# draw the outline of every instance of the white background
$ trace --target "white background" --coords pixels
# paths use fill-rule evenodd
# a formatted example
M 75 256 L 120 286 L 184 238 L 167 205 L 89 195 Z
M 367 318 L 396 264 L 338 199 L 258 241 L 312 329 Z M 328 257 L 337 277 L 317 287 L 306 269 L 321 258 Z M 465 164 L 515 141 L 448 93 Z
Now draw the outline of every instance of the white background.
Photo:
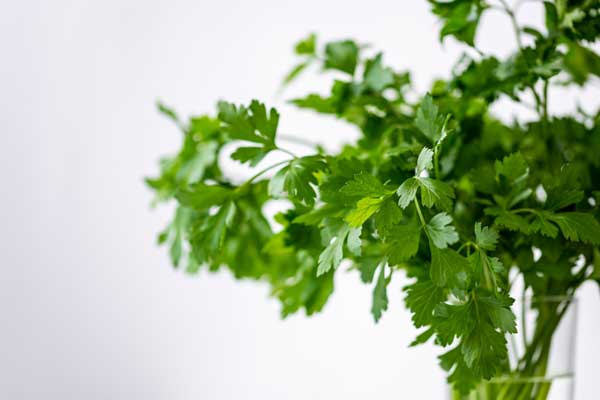
M 377 326 L 369 315 L 371 288 L 360 284 L 357 275 L 338 272 L 335 292 L 323 314 L 309 319 L 299 315 L 281 322 L 277 302 L 268 298 L 268 288 L 253 282 L 234 282 L 227 272 L 190 277 L 171 269 L 165 250 L 155 247 L 155 235 L 170 216 L 170 209 L 149 210 L 151 196 L 141 178 L 156 171 L 157 157 L 178 148 L 180 137 L 175 128 L 155 111 L 154 102 L 159 97 L 183 112 L 210 112 L 217 98 L 244 102 L 254 97 L 282 107 L 282 129 L 333 146 L 356 137 L 356 132 L 340 123 L 283 106 L 284 99 L 312 88 L 324 88 L 329 78 L 305 77 L 280 97 L 275 96 L 281 78 L 293 62 L 291 44 L 313 30 L 328 40 L 354 36 L 385 51 L 386 61 L 400 69 L 412 69 L 417 88 L 423 91 L 435 76 L 445 76 L 461 49 L 450 41 L 443 47 L 437 41 L 438 26 L 425 1 L 240 1 L 60 1 L 3 2 L 0 17 L 0 214 L 0 249 L 2 268 L 0 283 L 0 399 L 13 399 L 443 399 L 445 394 L 444 377 L 437 365 L 439 350 L 428 345 L 413 349 L 407 348 L 416 333 L 402 304 L 402 279 L 395 279 L 390 288 L 390 310 Z M 577 400 L 596 400 L 599 323 L 598 289 L 590 284 L 582 290 L 577 355 Z M 491 13 L 479 38 L 480 48 L 504 54 L 513 46 L 511 28 L 503 17 Z M 567 92 L 550 100 L 553 111 L 572 109 L 576 99 L 592 105 L 599 97 L 597 91 L 581 97 Z M 534 8 L 524 7 L 521 18 L 534 19 Z M 497 111 L 507 117 L 514 112 L 502 105 Z M 242 173 L 239 167 L 231 172 L 239 179 Z

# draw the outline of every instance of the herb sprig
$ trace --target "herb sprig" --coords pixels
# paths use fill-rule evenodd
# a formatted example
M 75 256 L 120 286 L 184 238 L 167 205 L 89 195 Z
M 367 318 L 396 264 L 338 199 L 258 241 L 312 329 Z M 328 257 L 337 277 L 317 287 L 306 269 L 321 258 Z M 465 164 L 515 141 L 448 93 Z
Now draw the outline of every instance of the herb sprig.
M 279 145 L 279 112 L 254 99 L 248 106 L 219 101 L 216 113 L 183 119 L 162 103 L 158 109 L 184 131 L 181 152 L 162 160 L 160 175 L 146 180 L 159 201 L 174 201 L 177 205 L 173 220 L 158 239 L 168 245 L 173 265 L 195 274 L 202 266 L 214 271 L 227 267 L 238 279 L 249 278 L 267 282 L 281 303 L 283 317 L 303 309 L 309 315 L 322 310 L 334 289 L 334 274 L 346 259 L 364 283 L 373 285 L 372 315 L 377 322 L 389 307 L 387 293 L 394 274 L 403 269 L 415 282 L 404 288 L 414 327 L 422 329 L 413 345 L 431 340 L 446 349 L 439 359 L 456 390 L 467 394 L 479 381 L 510 372 L 506 336 L 517 333 L 509 275 L 519 274 L 535 296 L 572 295 L 585 280 L 600 280 L 600 156 L 600 111 L 560 117 L 549 114 L 550 89 L 555 85 L 598 85 L 600 59 L 590 45 L 600 37 L 600 4 L 590 0 L 574 2 L 560 0 L 544 2 L 545 31 L 517 24 L 518 6 L 511 8 L 505 1 L 463 0 L 429 1 L 442 22 L 440 38 L 451 37 L 478 51 L 475 58 L 464 56 L 449 79 L 436 81 L 429 92 L 417 102 L 409 101 L 410 75 L 384 64 L 383 56 L 349 39 L 320 44 L 313 33 L 294 46 L 300 61 L 285 77 L 286 86 L 310 66 L 337 72 L 328 95 L 310 94 L 290 101 L 299 108 L 334 116 L 360 129 L 361 139 L 334 154 L 317 145 L 311 155 L 299 156 Z M 496 11 L 506 14 L 515 30 L 517 50 L 503 61 L 476 49 L 476 32 L 482 14 Z M 268 166 L 238 186 L 226 179 L 218 160 L 226 144 L 240 144 L 230 158 L 254 168 L 272 152 L 282 152 L 290 158 Z M 505 123 L 492 115 L 490 107 L 502 97 L 533 108 L 538 117 L 535 121 Z M 272 199 L 289 199 L 290 206 L 276 215 L 277 229 L 269 223 L 262 210 Z M 502 398 L 545 398 L 524 387 L 506 391 Z M 518 366 L 520 373 L 534 370 L 536 353 L 532 348 Z M 555 327 L 560 319 L 558 311 L 548 318 Z M 532 247 L 540 248 L 542 257 L 534 261 Z M 573 268 L 577 257 L 586 261 L 583 268 Z M 531 106 L 522 99 L 528 95 L 535 101 Z M 526 35 L 534 41 L 524 45 Z

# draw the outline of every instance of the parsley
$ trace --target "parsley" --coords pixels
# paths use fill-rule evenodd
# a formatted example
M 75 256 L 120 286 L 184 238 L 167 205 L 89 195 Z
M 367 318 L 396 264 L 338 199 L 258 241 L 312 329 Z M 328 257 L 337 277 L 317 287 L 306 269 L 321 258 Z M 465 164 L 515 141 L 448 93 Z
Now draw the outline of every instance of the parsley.
M 578 110 L 563 116 L 552 115 L 547 106 L 556 86 L 584 87 L 600 75 L 600 58 L 589 44 L 600 38 L 599 7 L 593 2 L 544 1 L 545 31 L 519 26 L 516 12 L 505 1 L 463 0 L 448 1 L 428 0 L 441 25 L 440 39 L 451 37 L 476 50 L 465 54 L 445 80 L 438 80 L 420 99 L 411 88 L 410 74 L 385 64 L 383 54 L 349 39 L 323 43 L 312 33 L 293 46 L 297 61 L 284 77 L 282 88 L 310 69 L 333 76 L 328 92 L 310 93 L 290 101 L 296 107 L 334 117 L 355 127 L 361 137 L 338 151 L 328 152 L 318 143 L 305 143 L 307 151 L 302 157 L 284 148 L 289 138 L 279 132 L 280 112 L 256 99 L 245 105 L 219 101 L 214 112 L 186 119 L 161 102 L 157 110 L 183 133 L 180 151 L 161 160 L 159 173 L 145 181 L 155 194 L 155 203 L 170 202 L 176 205 L 173 219 L 159 236 L 159 243 L 167 245 L 172 264 L 190 273 L 228 269 L 236 279 L 257 279 L 271 286 L 271 294 L 279 300 L 283 317 L 303 310 L 309 316 L 324 309 L 334 289 L 334 277 L 343 264 L 356 271 L 361 281 L 372 286 L 371 313 L 377 323 L 391 306 L 387 290 L 398 290 L 391 278 L 402 269 L 412 281 L 404 289 L 413 324 L 420 330 L 412 345 L 432 341 L 443 349 L 439 362 L 458 396 L 477 395 L 473 389 L 482 381 L 503 375 L 523 376 L 544 372 L 546 365 L 539 355 L 546 351 L 539 331 L 526 349 L 531 356 L 512 368 L 508 361 L 507 335 L 517 334 L 509 276 L 520 276 L 534 296 L 572 296 L 585 281 L 600 282 L 600 185 L 600 112 Z M 515 52 L 501 59 L 476 48 L 479 23 L 491 8 L 504 14 L 515 30 Z M 500 97 L 532 109 L 535 119 L 504 123 L 493 115 L 494 107 Z M 506 388 L 499 384 L 490 397 L 545 400 L 547 393 L 523 383 Z M 221 162 L 227 156 L 253 170 L 254 176 L 240 184 L 228 179 Z M 551 313 L 540 313 L 539 319 L 549 327 L 543 334 L 551 337 L 556 325 Z M 272 222 L 264 213 L 276 204 L 285 204 Z M 285 154 L 285 160 L 268 164 L 272 152 Z M 577 258 L 586 262 L 584 268 L 573 268 Z M 535 246 L 542 254 L 534 261 L 531 250 Z M 526 34 L 535 40 L 523 41 Z

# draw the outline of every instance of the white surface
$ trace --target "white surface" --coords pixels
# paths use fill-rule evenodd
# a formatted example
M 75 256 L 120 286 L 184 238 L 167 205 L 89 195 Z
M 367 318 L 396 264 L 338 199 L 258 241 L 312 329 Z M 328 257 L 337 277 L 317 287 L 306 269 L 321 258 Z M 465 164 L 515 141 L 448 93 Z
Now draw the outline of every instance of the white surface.
M 283 101 L 274 97 L 280 78 L 292 64 L 291 44 L 311 30 L 328 39 L 354 37 L 384 50 L 390 64 L 413 70 L 418 88 L 423 90 L 434 76 L 443 76 L 460 51 L 449 42 L 443 50 L 437 41 L 437 26 L 424 1 L 219 1 L 5 1 L 0 14 L 0 171 L 2 185 L 0 243 L 3 264 L 0 285 L 0 399 L 365 399 L 443 399 L 445 386 L 435 358 L 440 351 L 432 347 L 406 348 L 416 333 L 402 304 L 399 279 L 390 288 L 390 310 L 379 325 L 374 325 L 369 314 L 371 289 L 359 283 L 356 274 L 338 273 L 336 291 L 324 313 L 310 320 L 298 315 L 281 323 L 277 302 L 267 299 L 267 287 L 250 282 L 238 283 L 225 273 L 190 278 L 171 269 L 165 251 L 154 246 L 155 235 L 169 217 L 168 210 L 151 211 L 148 206 L 151 196 L 142 183 L 142 176 L 155 172 L 157 157 L 178 147 L 179 133 L 153 109 L 158 96 L 185 113 L 210 111 L 217 98 L 243 102 L 255 96 L 278 106 Z M 591 285 L 581 292 L 577 389 L 577 400 L 595 400 L 596 363 L 599 358 L 598 290 Z M 282 126 L 288 131 L 334 144 L 354 136 L 356 132 L 333 121 L 282 108 Z M 490 31 L 481 37 L 482 48 L 509 49 L 510 26 L 497 16 L 490 16 Z M 323 89 L 324 78 L 304 78 L 302 85 Z M 301 93 L 297 84 L 289 93 Z M 564 96 L 566 107 L 573 102 Z

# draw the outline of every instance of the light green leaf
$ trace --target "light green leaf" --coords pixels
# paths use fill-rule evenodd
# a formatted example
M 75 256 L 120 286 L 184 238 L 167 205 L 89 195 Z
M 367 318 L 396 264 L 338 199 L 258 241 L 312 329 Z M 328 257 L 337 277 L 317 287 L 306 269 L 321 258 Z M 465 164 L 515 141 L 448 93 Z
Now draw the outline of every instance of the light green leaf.
M 361 247 L 360 234 L 362 229 L 358 228 L 351 228 L 346 224 L 337 224 L 326 228 L 322 232 L 323 239 L 327 242 L 327 246 L 322 252 L 319 257 L 317 272 L 317 277 L 329 271 L 338 267 L 343 258 L 343 246 L 347 239 L 348 248 L 354 255 L 360 255 Z
M 361 247 L 362 243 L 360 237 L 362 231 L 360 227 L 356 228 L 350 228 L 347 238 L 347 246 L 349 251 L 356 256 L 361 256 Z
M 424 170 L 430 170 L 434 167 L 432 162 L 434 153 L 430 148 L 424 147 L 421 151 L 418 157 L 417 164 L 415 171 L 415 177 L 419 177 Z
M 382 54 L 380 52 L 374 59 L 367 61 L 364 76 L 364 84 L 369 88 L 377 92 L 381 91 L 390 85 L 394 83 L 394 75 L 391 69 L 383 66 L 382 61 Z
M 385 198 L 379 198 L 367 197 L 358 201 L 355 208 L 345 217 L 345 219 L 351 227 L 358 227 L 362 226 L 367 219 L 371 217 L 374 213 L 378 211 L 381 205 Z
M 398 203 L 401 208 L 404 209 L 413 201 L 416 195 L 417 191 L 419 187 L 419 183 L 415 177 L 406 180 L 401 184 L 397 191 L 397 195 L 400 197 Z
M 315 55 L 316 49 L 316 43 L 317 37 L 313 32 L 305 38 L 296 43 L 294 48 L 296 55 Z
M 455 226 L 450 225 L 452 221 L 452 217 L 446 213 L 442 212 L 437 214 L 429 221 L 425 227 L 425 230 L 429 238 L 437 248 L 442 249 L 446 248 L 450 245 L 455 243 L 459 240 L 459 236 L 454 227 Z

